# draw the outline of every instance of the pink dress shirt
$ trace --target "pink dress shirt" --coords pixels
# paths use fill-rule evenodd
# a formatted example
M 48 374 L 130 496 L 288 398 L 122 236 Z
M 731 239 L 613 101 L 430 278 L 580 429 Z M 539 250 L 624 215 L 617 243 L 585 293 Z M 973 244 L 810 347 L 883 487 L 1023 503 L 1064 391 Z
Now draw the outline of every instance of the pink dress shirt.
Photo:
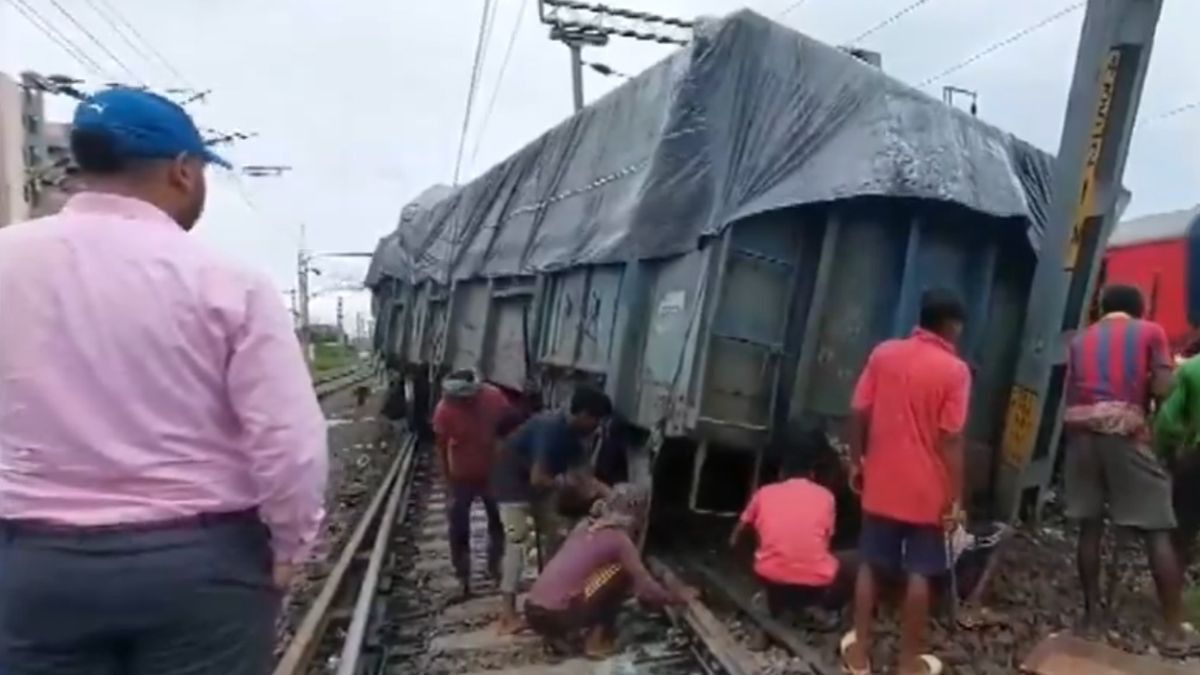
M 270 530 L 277 562 L 299 562 L 307 556 L 322 520 L 327 464 L 326 427 L 286 309 L 270 282 L 230 265 L 199 244 L 158 208 L 136 199 L 85 192 L 72 197 L 60 214 L 0 230 L 0 519 L 26 519 L 81 526 L 154 522 L 194 515 L 256 508 Z

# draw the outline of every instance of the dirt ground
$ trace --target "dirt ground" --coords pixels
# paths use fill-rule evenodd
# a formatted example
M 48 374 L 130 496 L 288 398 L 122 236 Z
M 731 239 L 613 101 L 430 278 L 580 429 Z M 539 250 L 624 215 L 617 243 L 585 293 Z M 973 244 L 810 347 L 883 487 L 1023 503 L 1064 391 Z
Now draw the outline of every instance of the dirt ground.
M 986 593 L 986 606 L 995 613 L 995 623 L 980 629 L 947 631 L 948 620 L 939 615 L 929 633 L 932 649 L 947 665 L 947 672 L 964 675 L 998 675 L 1018 672 L 1018 666 L 1038 642 L 1054 633 L 1072 629 L 1080 613 L 1082 601 L 1074 566 L 1074 535 L 1060 524 L 1052 523 L 1037 530 L 1019 530 L 1011 534 L 998 551 L 1001 557 Z M 1141 547 L 1127 544 L 1116 557 L 1112 619 L 1106 639 L 1110 645 L 1133 653 L 1156 655 L 1158 607 Z M 708 547 L 674 555 L 698 561 L 724 576 L 732 592 L 748 598 L 759 590 L 751 574 L 751 562 L 747 555 L 735 556 L 712 538 Z M 880 666 L 893 662 L 898 648 L 898 626 L 894 612 L 884 611 L 878 623 L 873 661 Z M 837 669 L 837 642 L 844 631 L 850 629 L 850 611 L 844 611 L 841 631 L 826 633 L 804 632 L 803 639 L 813 647 L 829 669 Z M 795 669 L 790 655 L 775 646 L 763 655 L 774 673 L 805 672 Z M 727 607 L 722 613 L 734 634 L 748 638 L 747 620 Z M 704 529 L 712 536 L 727 536 L 728 528 L 708 524 Z M 1111 538 L 1107 547 L 1105 561 L 1113 560 Z M 1200 674 L 1200 659 L 1193 662 Z M 878 667 L 876 672 L 890 672 Z

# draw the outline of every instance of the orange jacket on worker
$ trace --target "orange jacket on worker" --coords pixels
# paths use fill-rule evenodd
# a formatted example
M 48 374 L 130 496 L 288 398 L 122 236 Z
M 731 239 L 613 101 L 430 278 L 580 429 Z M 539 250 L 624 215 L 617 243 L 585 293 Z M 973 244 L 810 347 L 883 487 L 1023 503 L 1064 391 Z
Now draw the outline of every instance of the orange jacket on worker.
M 754 528 L 759 540 L 754 566 L 755 573 L 767 581 L 779 584 L 820 587 L 830 585 L 838 573 L 838 562 L 829 549 L 835 523 L 835 498 L 828 489 L 808 479 L 796 478 L 764 486 L 756 492 L 741 516 L 741 522 Z
M 448 479 L 458 483 L 467 483 L 486 486 L 490 476 L 499 430 L 503 421 L 515 413 L 507 398 L 495 385 L 483 384 L 474 396 L 460 400 L 443 398 L 436 407 L 432 421 L 434 433 L 446 449 Z
M 967 418 L 971 379 L 969 369 L 952 344 L 931 332 L 917 328 L 909 338 L 885 341 L 873 350 L 856 386 L 852 402 L 854 411 L 868 411 L 869 417 L 864 463 L 863 509 L 867 513 L 913 524 L 938 525 L 952 500 L 948 470 L 938 446 L 941 435 L 962 432 Z

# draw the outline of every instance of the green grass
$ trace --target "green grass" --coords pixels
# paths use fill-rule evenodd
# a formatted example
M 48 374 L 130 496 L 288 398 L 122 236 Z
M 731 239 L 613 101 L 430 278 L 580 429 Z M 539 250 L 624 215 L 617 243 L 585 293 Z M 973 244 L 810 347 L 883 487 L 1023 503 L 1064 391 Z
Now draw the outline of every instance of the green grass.
M 1185 601 L 1191 621 L 1195 624 L 1200 625 L 1200 588 L 1190 588 L 1185 594 Z
M 312 370 L 314 374 L 319 374 L 353 365 L 357 360 L 357 355 L 354 349 L 337 343 L 319 343 L 314 346 L 314 356 L 312 364 Z

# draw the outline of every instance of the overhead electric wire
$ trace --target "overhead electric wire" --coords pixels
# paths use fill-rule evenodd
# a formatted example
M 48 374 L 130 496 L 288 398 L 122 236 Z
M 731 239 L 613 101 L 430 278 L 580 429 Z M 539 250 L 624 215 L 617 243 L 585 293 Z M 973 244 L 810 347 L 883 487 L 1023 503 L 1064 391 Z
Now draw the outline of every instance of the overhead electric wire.
M 479 128 L 471 157 L 471 163 L 474 164 L 479 152 L 497 101 L 499 93 L 503 85 L 504 78 L 528 4 L 528 0 L 522 0 L 517 18 L 513 25 L 493 90 Z
M 479 79 L 486 47 L 486 40 L 489 22 L 494 4 L 492 0 L 485 0 L 481 18 L 474 59 L 469 85 L 454 171 L 453 184 L 457 185 L 459 181 L 464 150 L 466 143 L 474 101 L 478 88 Z
M 91 41 L 115 63 L 131 77 L 134 82 L 145 85 L 145 83 L 138 75 L 101 41 L 85 26 L 79 21 L 66 9 L 61 4 L 58 0 L 50 0 L 50 2 L 61 13 L 78 29 L 86 35 Z
M 107 12 L 94 0 L 85 0 L 95 13 L 105 21 L 116 35 L 140 58 L 155 66 L 155 60 L 151 54 L 129 37 L 126 31 L 119 26 L 114 18 Z
M 926 4 L 930 0 L 916 0 L 890 16 L 852 39 L 842 43 L 849 46 L 854 45 L 873 34 L 889 26 L 905 16 Z
M 300 240 L 295 234 L 278 229 L 269 225 L 271 220 L 251 195 L 243 178 L 236 173 L 232 173 L 233 182 L 236 189 L 235 191 L 245 205 L 266 225 L 265 229 L 269 230 L 273 235 L 286 238 L 286 243 L 290 246 L 296 246 L 300 244 Z
M 487 19 L 487 23 L 483 40 L 483 55 L 480 60 L 480 66 L 481 72 L 486 60 L 488 51 L 490 47 L 491 41 L 499 6 L 498 0 L 493 0 L 491 4 L 491 11 Z
M 193 89 L 197 89 L 162 53 L 118 10 L 106 0 L 97 0 L 100 4 L 104 5 L 112 15 L 126 27 L 157 59 L 160 63 L 185 85 Z
M 1200 100 L 1196 100 L 1188 103 L 1171 108 L 1150 117 L 1139 119 L 1136 125 L 1139 128 L 1145 125 L 1153 124 L 1168 119 L 1173 118 L 1182 114 L 1200 109 Z
M 1086 3 L 1079 1 L 1065 7 L 1034 24 L 1030 25 L 974 54 L 962 61 L 920 82 L 916 86 L 920 88 L 938 81 L 1000 50 L 1061 19 L 1082 8 Z
M 86 70 L 97 76 L 106 77 L 110 74 L 97 62 L 93 59 L 81 48 L 24 0 L 9 0 L 10 4 L 32 25 L 54 42 Z
M 1200 109 L 1200 99 L 1168 110 L 1149 119 L 1150 122 L 1158 121 L 1170 118 L 1189 111 Z
M 781 19 L 785 17 L 789 14 L 801 7 L 807 0 L 797 0 L 783 10 L 777 15 L 777 18 Z

